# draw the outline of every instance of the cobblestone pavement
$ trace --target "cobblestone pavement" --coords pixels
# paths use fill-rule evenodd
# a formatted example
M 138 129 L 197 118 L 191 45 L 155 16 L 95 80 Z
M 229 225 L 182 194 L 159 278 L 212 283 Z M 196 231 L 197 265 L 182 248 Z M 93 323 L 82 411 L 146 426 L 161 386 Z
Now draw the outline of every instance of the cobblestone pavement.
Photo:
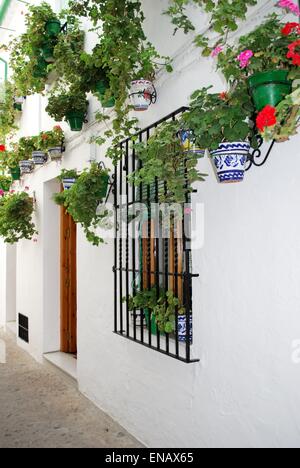
M 17 347 L 14 338 L 0 330 L 1 349 L 6 343 L 7 360 L 6 364 L 0 364 L 0 448 L 124 448 L 132 448 L 141 447 L 141 444 L 108 416 L 96 407 L 77 390 L 75 382 L 63 373 L 48 364 L 42 365 L 34 361 L 28 354 Z

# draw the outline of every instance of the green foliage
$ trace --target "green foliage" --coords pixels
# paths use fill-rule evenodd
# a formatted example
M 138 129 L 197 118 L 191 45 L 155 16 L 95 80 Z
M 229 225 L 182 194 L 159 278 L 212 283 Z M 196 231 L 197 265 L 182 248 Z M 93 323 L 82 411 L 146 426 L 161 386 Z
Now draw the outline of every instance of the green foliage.
M 14 145 L 14 146 L 13 150 L 2 152 L 0 154 L 0 167 L 4 170 L 17 167 L 22 159 L 22 158 L 17 149 L 17 145 Z
M 77 169 L 67 170 L 69 169 L 62 169 L 61 173 L 58 177 L 58 179 L 61 183 L 64 179 L 78 179 L 79 175 Z
M 149 290 L 140 291 L 134 296 L 130 296 L 128 302 L 129 310 L 133 311 L 134 309 L 149 310 L 151 317 L 155 316 L 155 321 L 160 332 L 169 334 L 175 332 L 176 310 L 177 309 L 179 315 L 186 313 L 184 307 L 180 304 L 180 300 L 176 297 L 172 291 L 165 291 L 160 288 L 158 292 L 156 287 Z M 123 298 L 124 303 L 127 298 Z
M 8 136 L 11 135 L 16 128 L 15 123 L 16 111 L 14 108 L 14 87 L 10 82 L 6 81 L 5 83 L 1 85 L 0 92 L 0 142 L 5 143 Z
M 27 193 L 22 192 L 17 194 L 10 194 L 6 195 L 0 199 L 0 235 L 6 243 L 12 244 L 17 242 L 21 239 L 31 239 L 37 232 L 34 224 L 32 221 L 32 217 L 34 209 L 32 200 Z
M 74 221 L 83 227 L 87 240 L 96 246 L 105 241 L 94 233 L 95 230 L 101 221 L 109 215 L 108 209 L 100 212 L 98 208 L 102 198 L 103 189 L 107 182 L 108 171 L 101 168 L 94 162 L 89 170 L 84 170 L 77 179 L 76 183 L 69 189 L 60 194 L 54 194 L 54 201 L 59 205 L 63 205 L 68 213 L 73 217 Z M 60 177 L 61 180 L 66 177 L 71 177 L 70 172 L 64 171 Z
M 56 87 L 50 94 L 46 111 L 55 121 L 60 122 L 66 118 L 69 113 L 75 112 L 79 112 L 85 115 L 88 107 L 88 102 L 84 91 L 76 90 L 73 88 L 67 90 L 62 86 L 60 87 Z
M 120 150 L 118 143 L 136 130 L 136 119 L 129 119 L 128 114 L 131 109 L 127 102 L 131 83 L 134 79 L 141 78 L 153 80 L 157 69 L 161 65 L 166 65 L 167 69 L 171 71 L 169 61 L 165 57 L 160 64 L 161 58 L 155 48 L 146 38 L 143 28 L 144 17 L 140 0 L 71 0 L 70 5 L 71 11 L 78 16 L 86 16 L 90 18 L 99 32 L 99 43 L 93 52 L 93 66 L 105 71 L 108 81 L 110 93 L 115 99 L 115 108 L 116 116 L 111 124 L 113 128 L 105 133 L 105 138 L 112 138 L 112 143 L 106 155 L 116 162 L 120 159 Z M 100 112 L 97 117 L 100 122 L 106 121 L 108 117 Z M 98 138 L 95 142 L 102 144 L 106 139 Z
M 0 174 L 0 190 L 3 190 L 4 192 L 8 192 L 10 189 L 12 182 L 12 178 L 8 176 Z
M 218 148 L 219 144 L 225 141 L 229 142 L 250 140 L 253 146 L 256 147 L 256 142 L 253 126 L 250 121 L 254 113 L 254 108 L 252 102 L 245 85 L 241 85 L 229 93 L 217 94 L 212 94 L 208 92 L 211 87 L 201 89 L 197 91 L 192 95 L 190 109 L 183 117 L 186 127 L 193 130 L 196 140 L 197 146 L 213 150 Z
M 154 183 L 157 177 L 159 183 L 165 182 L 166 186 L 166 194 L 161 191 L 159 195 L 160 201 L 179 203 L 185 202 L 187 193 L 192 192 L 194 182 L 204 180 L 203 175 L 199 173 L 196 167 L 200 156 L 193 153 L 184 154 L 179 135 L 181 123 L 177 121 L 162 124 L 150 138 L 147 143 L 135 143 L 134 147 L 136 154 L 142 163 L 142 168 L 137 170 L 129 176 L 130 183 L 138 186 L 141 184 L 150 185 Z M 187 170 L 185 172 L 185 161 Z
M 246 15 L 249 7 L 257 4 L 257 0 L 235 0 L 231 1 L 225 0 L 220 0 L 216 1 L 210 0 L 170 0 L 170 7 L 164 12 L 172 18 L 172 22 L 175 26 L 175 32 L 179 29 L 183 29 L 185 33 L 195 30 L 195 27 L 187 15 L 186 8 L 191 5 L 197 6 L 204 12 L 208 13 L 210 17 L 209 23 L 210 29 L 219 34 L 218 43 L 226 42 L 228 32 L 238 30 L 238 21 L 246 19 Z M 205 35 L 201 34 L 196 36 L 195 43 L 203 49 L 203 55 L 210 55 L 212 48 L 209 47 L 209 39 Z
M 236 47 L 232 47 L 228 46 L 218 57 L 218 67 L 224 75 L 227 81 L 231 81 L 244 79 L 248 76 L 258 72 L 268 71 L 282 69 L 295 71 L 299 68 L 292 65 L 291 59 L 287 59 L 288 45 L 295 41 L 299 38 L 297 34 L 293 33 L 287 36 L 280 33 L 285 24 L 280 20 L 276 14 L 271 14 L 264 23 L 261 24 L 248 34 L 241 37 Z M 255 54 L 250 60 L 248 66 L 242 69 L 237 58 L 242 51 L 250 50 Z
M 19 161 L 31 159 L 33 150 L 34 151 L 39 150 L 38 145 L 38 136 L 35 136 L 31 137 L 21 137 L 16 147 L 16 150 L 18 154 Z

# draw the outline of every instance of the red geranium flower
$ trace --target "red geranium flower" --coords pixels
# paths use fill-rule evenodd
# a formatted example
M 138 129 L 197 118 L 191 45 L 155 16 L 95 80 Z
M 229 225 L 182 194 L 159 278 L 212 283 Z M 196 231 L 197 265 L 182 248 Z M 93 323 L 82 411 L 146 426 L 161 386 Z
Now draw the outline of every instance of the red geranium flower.
M 300 66 L 300 53 L 295 51 L 300 47 L 300 39 L 299 39 L 288 46 L 289 51 L 287 54 L 287 58 L 291 58 L 292 60 L 293 65 L 295 65 Z
M 223 100 L 227 100 L 228 98 L 228 94 L 227 92 L 223 92 L 219 94 L 220 99 Z
M 43 140 L 47 140 L 48 138 L 49 137 L 45 134 L 42 134 L 42 138 Z
M 300 26 L 298 23 L 294 22 L 288 22 L 290 23 L 286 23 L 286 24 L 281 31 L 282 34 L 287 36 L 291 34 L 293 32 L 297 32 L 295 33 L 300 34 Z
M 277 122 L 276 115 L 276 110 L 273 106 L 267 105 L 258 115 L 256 121 L 257 128 L 261 131 L 264 131 L 265 128 L 268 127 L 274 126 Z
M 54 127 L 54 130 L 57 131 L 62 131 L 62 128 L 58 125 Z
M 0 145 L 0 152 L 5 152 L 6 150 L 6 149 L 5 145 Z

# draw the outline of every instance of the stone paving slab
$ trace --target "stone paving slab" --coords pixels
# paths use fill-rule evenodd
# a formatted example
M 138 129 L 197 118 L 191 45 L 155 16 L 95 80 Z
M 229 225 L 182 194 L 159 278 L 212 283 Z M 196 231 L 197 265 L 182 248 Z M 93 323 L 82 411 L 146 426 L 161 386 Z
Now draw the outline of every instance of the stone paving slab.
M 42 365 L 36 362 L 16 345 L 13 337 L 0 330 L 0 339 L 6 343 L 7 360 L 6 364 L 0 364 L 0 448 L 137 448 L 143 446 L 107 415 L 96 407 L 77 390 L 75 382 L 63 373 L 48 364 Z

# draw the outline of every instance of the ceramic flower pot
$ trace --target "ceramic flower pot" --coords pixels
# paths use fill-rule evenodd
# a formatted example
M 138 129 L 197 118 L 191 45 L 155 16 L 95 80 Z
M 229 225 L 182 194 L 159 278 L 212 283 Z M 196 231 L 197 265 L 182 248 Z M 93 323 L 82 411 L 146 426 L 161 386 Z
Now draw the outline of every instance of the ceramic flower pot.
M 62 180 L 62 182 L 64 190 L 68 190 L 72 188 L 71 187 L 76 183 L 76 178 L 66 178 Z
M 21 174 L 29 174 L 33 172 L 34 168 L 34 162 L 31 160 L 22 160 L 24 161 L 20 161 L 19 165 L 21 172 Z
M 51 161 L 55 161 L 63 159 L 62 158 L 62 150 L 61 146 L 56 146 L 58 147 L 49 148 L 48 151 L 49 156 L 51 160 Z
M 66 115 L 66 118 L 69 124 L 72 131 L 81 131 L 83 127 L 84 120 L 85 118 L 84 113 L 80 112 L 74 112 L 76 111 L 72 112 L 71 112 Z
M 186 342 L 187 338 L 187 319 L 186 315 L 179 315 L 178 318 L 178 341 L 181 342 Z M 190 334 L 189 332 L 190 337 L 189 338 L 190 342 L 192 342 L 193 336 L 193 318 L 191 314 L 190 316 Z
M 52 37 L 57 37 L 61 30 L 61 25 L 60 21 L 54 18 L 49 20 L 48 20 L 45 25 L 45 29 L 47 34 Z
M 109 87 L 108 83 L 104 80 L 100 80 L 96 85 L 96 92 L 103 107 L 106 108 L 111 108 L 115 106 L 115 98 L 113 97 L 109 98 L 111 99 L 106 99 L 105 97 L 106 91 L 107 91 Z
M 289 72 L 284 70 L 275 70 L 273 71 L 257 73 L 248 78 L 249 88 L 257 111 L 261 111 L 267 104 L 275 107 L 292 91 L 292 81 L 287 79 Z
M 183 147 L 184 153 L 190 153 L 197 154 L 202 157 L 203 157 L 205 153 L 205 149 L 200 148 L 199 149 L 195 143 L 195 141 L 193 133 L 191 130 L 180 130 L 179 135 L 182 147 Z
M 20 180 L 21 175 L 21 171 L 19 166 L 17 166 L 13 168 L 10 168 L 10 173 L 13 180 L 16 181 Z
M 47 44 L 43 46 L 41 50 L 43 58 L 44 59 L 46 63 L 54 63 L 55 60 L 53 56 L 54 50 L 52 46 Z
M 47 156 L 45 152 L 41 151 L 34 151 L 32 154 L 32 159 L 34 163 L 36 166 L 43 165 L 44 165 L 47 160 Z
M 152 96 L 154 92 L 154 87 L 151 81 L 141 79 L 141 80 L 132 81 L 130 95 L 133 106 L 135 111 L 147 111 L 152 102 Z
M 223 183 L 228 183 L 241 182 L 244 178 L 245 168 L 247 161 L 250 148 L 250 144 L 247 142 L 225 142 L 220 144 L 217 150 L 210 151 L 211 156 L 216 169 L 217 174 L 220 182 Z

